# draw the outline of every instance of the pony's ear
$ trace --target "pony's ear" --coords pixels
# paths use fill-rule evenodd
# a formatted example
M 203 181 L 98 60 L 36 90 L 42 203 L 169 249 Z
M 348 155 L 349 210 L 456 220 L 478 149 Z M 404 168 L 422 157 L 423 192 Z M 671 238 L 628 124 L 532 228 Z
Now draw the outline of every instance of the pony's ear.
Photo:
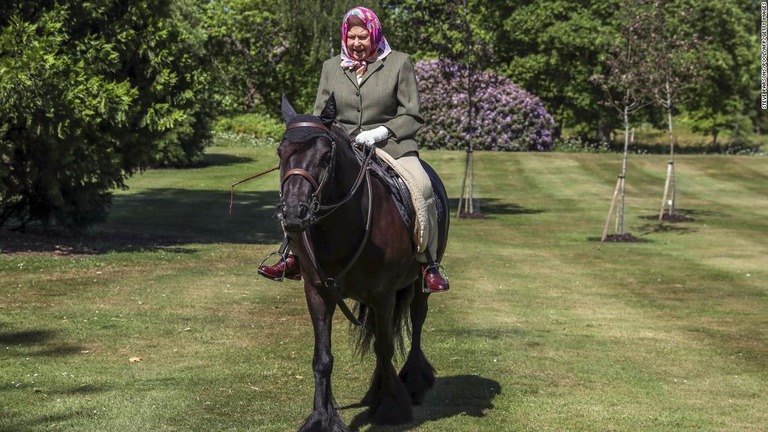
M 281 108 L 284 121 L 287 125 L 297 114 L 293 107 L 292 107 L 285 94 L 283 92 L 282 97 Z
M 335 120 L 336 116 L 336 111 L 337 113 L 336 106 L 335 97 L 333 93 L 331 93 L 319 117 L 324 124 L 329 125 Z

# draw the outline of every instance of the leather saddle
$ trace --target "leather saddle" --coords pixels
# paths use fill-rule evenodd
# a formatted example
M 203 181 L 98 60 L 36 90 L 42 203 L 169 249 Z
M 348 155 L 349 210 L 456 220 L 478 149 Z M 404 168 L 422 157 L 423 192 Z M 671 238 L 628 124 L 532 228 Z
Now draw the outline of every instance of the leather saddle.
M 402 221 L 408 232 L 413 232 L 416 218 L 415 211 L 410 191 L 401 176 L 391 167 L 374 153 L 369 162 L 369 171 L 374 177 L 378 178 L 395 205 Z M 353 146 L 356 157 L 362 163 L 367 155 L 358 148 Z

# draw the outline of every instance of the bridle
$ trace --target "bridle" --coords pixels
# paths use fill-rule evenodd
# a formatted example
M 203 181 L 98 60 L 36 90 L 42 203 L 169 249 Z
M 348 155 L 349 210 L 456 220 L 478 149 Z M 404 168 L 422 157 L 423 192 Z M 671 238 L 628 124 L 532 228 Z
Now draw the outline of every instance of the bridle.
M 361 254 L 369 238 L 373 210 L 372 206 L 373 200 L 371 180 L 368 168 L 375 150 L 371 148 L 361 164 L 359 172 L 352 186 L 345 196 L 338 203 L 322 205 L 322 192 L 328 180 L 334 173 L 336 164 L 336 141 L 333 137 L 329 128 L 324 124 L 316 122 L 296 122 L 287 126 L 286 131 L 294 128 L 307 127 L 320 129 L 326 132 L 331 142 L 331 153 L 330 164 L 324 171 L 319 181 L 307 170 L 300 168 L 293 168 L 285 172 L 281 180 L 280 196 L 282 197 L 284 184 L 290 177 L 298 175 L 310 183 L 314 189 L 309 204 L 302 203 L 298 206 L 307 206 L 309 224 L 301 233 L 301 241 L 311 264 L 321 281 L 349 321 L 356 326 L 361 324 L 346 304 L 338 286 L 339 282 L 351 269 Z M 324 273 L 317 260 L 313 245 L 308 228 L 329 215 L 352 199 L 362 184 L 363 180 L 366 181 L 368 197 L 366 224 L 362 240 L 350 260 L 339 274 L 334 277 L 329 277 Z
M 328 216 L 335 210 L 348 202 L 356 193 L 362 184 L 362 181 L 368 177 L 368 167 L 374 151 L 370 151 L 362 163 L 357 176 L 352 186 L 346 195 L 338 203 L 323 205 L 321 199 L 321 195 L 328 179 L 332 176 L 335 171 L 336 157 L 336 141 L 333 137 L 329 129 L 325 124 L 317 122 L 297 122 L 287 125 L 286 130 L 303 127 L 317 128 L 323 130 L 327 135 L 331 142 L 331 150 L 330 165 L 323 172 L 319 181 L 307 170 L 300 168 L 293 168 L 285 172 L 281 180 L 280 195 L 282 197 L 284 184 L 291 177 L 297 175 L 303 178 L 311 184 L 313 188 L 313 192 L 310 199 L 309 204 L 302 203 L 298 206 L 307 208 L 309 214 L 310 220 L 309 226 Z

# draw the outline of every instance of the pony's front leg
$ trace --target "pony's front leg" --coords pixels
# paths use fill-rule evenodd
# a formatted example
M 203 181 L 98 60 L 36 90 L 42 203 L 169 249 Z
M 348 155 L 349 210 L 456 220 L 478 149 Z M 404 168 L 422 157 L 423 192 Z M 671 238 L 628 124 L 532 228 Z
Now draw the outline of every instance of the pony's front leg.
M 299 430 L 303 431 L 333 432 L 337 431 L 344 432 L 349 431 L 336 409 L 331 387 L 331 378 L 334 360 L 331 349 L 331 342 L 332 320 L 335 304 L 326 301 L 318 292 L 311 282 L 307 281 L 305 285 L 305 294 L 314 332 L 314 341 L 313 368 L 315 385 L 313 411 L 303 424 Z

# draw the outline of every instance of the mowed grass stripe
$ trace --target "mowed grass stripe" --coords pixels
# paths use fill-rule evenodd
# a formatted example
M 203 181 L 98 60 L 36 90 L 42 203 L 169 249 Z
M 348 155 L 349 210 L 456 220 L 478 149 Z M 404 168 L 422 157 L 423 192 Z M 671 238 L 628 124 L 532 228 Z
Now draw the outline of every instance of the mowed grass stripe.
M 673 259 L 678 252 L 672 251 L 671 256 L 659 255 L 659 249 L 652 245 L 630 245 L 633 249 L 630 254 L 626 245 L 614 245 L 594 246 L 591 250 L 597 250 L 613 248 L 613 250 L 598 257 L 589 257 L 585 260 L 585 255 L 589 255 L 590 248 L 582 243 L 578 246 L 583 251 L 578 253 L 568 249 L 568 243 L 557 243 L 563 249 L 552 248 L 552 255 L 536 257 L 540 260 L 553 268 L 552 272 L 543 272 L 539 269 L 539 284 L 529 284 L 523 275 L 523 284 L 527 289 L 524 296 L 518 296 L 517 300 L 529 305 L 537 298 L 535 289 L 539 287 L 542 291 L 541 296 L 547 300 L 540 301 L 550 305 L 559 298 L 571 310 L 582 307 L 588 312 L 588 316 L 593 318 L 597 315 L 602 315 L 613 325 L 617 324 L 616 317 L 629 317 L 627 321 L 635 327 L 652 328 L 657 325 L 653 324 L 659 319 L 659 314 L 653 312 L 658 306 L 658 302 L 653 303 L 648 300 L 670 295 L 675 290 L 669 288 L 678 288 L 678 297 L 684 297 L 694 292 L 700 296 L 696 309 L 680 308 L 679 304 L 683 299 L 670 299 L 679 305 L 670 305 L 668 310 L 674 310 L 682 314 L 681 318 L 689 320 L 692 315 L 703 314 L 718 315 L 721 319 L 735 312 L 744 312 L 728 309 L 727 303 L 719 314 L 712 306 L 727 300 L 728 294 L 718 294 L 723 282 L 727 283 L 731 282 L 731 277 L 723 277 L 717 269 L 711 269 L 705 265 L 701 265 L 695 257 L 687 260 Z M 525 163 L 520 163 L 521 159 L 530 155 L 524 155 L 520 158 L 513 157 L 511 162 L 507 160 L 507 167 L 514 167 L 505 171 L 516 173 L 525 170 L 521 175 L 530 180 L 527 185 L 532 188 L 536 186 L 549 192 L 554 201 L 557 197 L 561 199 L 564 194 L 568 195 L 567 207 L 575 208 L 582 203 L 589 203 L 589 199 L 577 199 L 577 195 L 583 194 L 584 189 L 591 190 L 600 186 L 586 173 L 596 171 L 595 166 L 600 165 L 606 165 L 605 157 L 600 157 L 597 164 L 590 160 L 587 168 L 576 175 L 569 171 L 567 176 L 557 176 L 547 177 L 541 173 L 547 171 L 541 167 L 573 167 L 572 161 L 564 163 L 554 164 L 542 160 L 542 156 L 526 158 Z M 677 355 L 692 349 L 700 353 L 710 349 L 711 338 L 707 337 L 698 342 L 692 341 L 690 335 L 691 328 L 696 329 L 696 322 L 689 322 L 669 326 L 653 333 L 662 335 L 662 339 L 667 339 L 673 341 L 688 341 L 688 346 L 679 347 Z M 696 287 L 694 291 L 681 289 L 679 284 L 671 284 L 667 281 L 662 282 L 661 275 L 666 279 L 670 269 L 693 269 L 683 280 L 695 280 L 704 276 L 713 278 L 712 283 L 702 287 Z M 508 231 L 493 231 L 495 242 L 504 243 L 512 236 L 516 235 L 521 236 L 528 234 L 545 234 L 522 226 L 520 230 Z M 564 279 L 569 279 L 581 287 L 573 291 L 553 288 L 545 282 L 547 275 L 551 275 L 551 280 L 562 283 Z M 556 270 L 563 268 L 578 268 L 579 263 L 584 268 L 592 269 L 593 275 L 587 278 L 582 277 L 581 285 L 578 277 Z M 638 269 L 636 276 L 622 274 L 622 262 L 637 260 L 648 265 Z M 663 186 L 664 173 L 660 176 L 655 174 L 635 175 L 642 180 L 636 182 L 643 187 L 654 180 Z M 621 304 L 610 304 L 606 310 L 601 310 L 588 305 L 605 303 L 605 295 L 619 299 Z M 549 227 L 548 239 L 552 240 L 551 232 L 563 229 L 572 230 L 575 226 L 571 224 L 556 224 Z M 513 247 L 529 251 L 534 243 L 517 242 Z M 627 349 L 643 349 L 637 345 L 631 333 L 626 334 L 633 341 L 628 343 Z M 501 269 L 500 262 L 490 261 L 486 269 Z M 750 293 L 759 299 L 765 300 L 765 290 L 757 291 Z M 614 284 L 606 285 L 605 281 L 607 277 L 618 274 Z M 513 309 L 508 311 L 506 321 L 521 322 L 510 317 L 514 315 Z M 596 292 L 585 291 L 583 288 L 591 285 L 599 287 Z M 703 389 L 695 389 L 684 393 L 686 397 L 690 397 Z M 714 324 L 712 319 L 704 319 L 702 323 L 704 327 Z M 751 353 L 759 358 L 766 356 L 764 350 Z M 494 293 L 482 292 L 481 296 L 489 295 L 496 300 L 500 297 Z M 546 187 L 541 187 L 542 180 L 548 180 L 553 178 L 557 180 L 548 183 Z M 625 288 L 638 286 L 637 293 L 627 292 Z M 503 310 L 505 306 L 493 307 L 494 315 L 498 314 L 497 310 Z M 584 207 L 590 215 L 595 215 L 594 208 Z M 757 340 L 765 340 L 765 334 L 758 332 Z M 759 309 L 765 310 L 764 304 L 752 303 Z M 641 374 L 648 369 L 641 364 L 638 370 Z M 565 259 L 572 258 L 572 262 L 564 263 L 556 258 Z M 639 299 L 644 308 L 638 310 L 629 308 L 637 308 Z M 656 344 L 658 337 L 654 336 L 650 339 L 652 344 Z M 569 190 L 579 190 L 582 194 L 574 193 L 567 194 Z M 687 364 L 674 370 L 687 369 L 691 364 Z M 587 160 L 582 154 L 573 159 Z M 743 296 L 744 292 L 736 292 L 733 296 Z M 745 347 L 727 346 L 728 350 Z M 652 198 L 644 197 L 644 201 L 654 202 Z M 466 322 L 470 318 L 465 316 L 459 321 Z M 728 408 L 724 408 L 718 413 L 723 415 Z M 541 223 L 542 215 L 537 215 L 536 219 Z M 579 187 L 572 186 L 568 189 L 567 184 L 576 185 L 578 181 Z M 509 254 L 503 253 L 499 254 L 506 259 Z M 736 332 L 749 331 L 745 327 Z M 726 364 L 730 364 L 730 355 L 726 359 Z M 710 370 L 702 374 L 718 373 Z M 643 254 L 642 249 L 648 249 L 648 254 Z M 730 339 L 728 335 L 720 334 L 725 339 Z M 641 170 L 646 168 L 647 163 L 640 166 Z M 488 289 L 487 284 L 474 284 L 482 286 Z M 628 304 L 624 304 L 633 298 L 637 299 Z M 724 369 L 728 369 L 729 365 L 720 365 Z M 494 172 L 491 168 L 483 172 Z M 509 188 L 513 190 L 509 195 L 513 195 L 515 188 Z M 634 192 L 629 187 L 628 194 Z M 655 163 L 661 158 L 654 158 Z M 715 342 L 722 342 L 717 337 Z M 761 381 L 756 382 L 758 388 Z M 754 258 L 755 251 L 750 255 Z M 527 193 L 527 199 L 532 196 Z M 599 301 L 594 301 L 594 295 Z M 620 250 L 616 253 L 620 247 L 625 253 Z M 619 264 L 611 266 L 614 262 Z M 521 267 L 530 263 L 526 262 Z M 557 216 L 563 217 L 561 213 Z M 565 193 L 561 192 L 565 188 Z M 467 315 L 472 316 L 471 312 Z

